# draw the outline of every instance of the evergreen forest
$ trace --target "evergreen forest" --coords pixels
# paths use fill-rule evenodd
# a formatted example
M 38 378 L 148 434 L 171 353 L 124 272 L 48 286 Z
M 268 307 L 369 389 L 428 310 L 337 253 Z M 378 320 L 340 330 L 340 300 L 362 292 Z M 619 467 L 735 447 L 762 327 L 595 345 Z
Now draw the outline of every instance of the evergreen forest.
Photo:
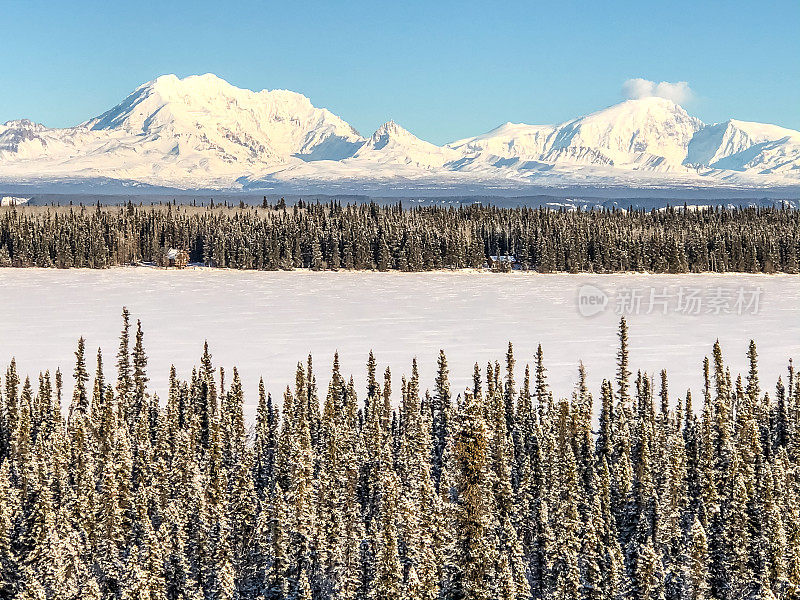
M 748 348 L 749 370 L 741 376 L 730 372 L 718 342 L 708 358 L 697 357 L 705 385 L 695 394 L 671 391 L 666 370 L 655 375 L 633 370 L 625 319 L 620 322 L 616 373 L 608 373 L 599 390 L 589 390 L 583 365 L 577 365 L 575 390 L 566 398 L 552 393 L 542 347 L 524 364 L 511 347 L 495 362 L 476 366 L 468 390 L 452 390 L 446 354 L 440 352 L 435 381 L 426 389 L 412 360 L 404 377 L 382 370 L 371 352 L 366 362 L 366 389 L 358 389 L 335 358 L 323 377 L 310 356 L 297 365 L 295 385 L 273 398 L 262 381 L 254 420 L 245 420 L 243 386 L 237 372 L 215 367 L 207 345 L 189 379 L 180 379 L 172 367 L 166 399 L 150 392 L 149 373 L 166 373 L 170 365 L 149 365 L 143 330 L 124 309 L 119 346 L 110 369 L 101 351 L 89 358 L 83 338 L 78 341 L 72 374 L 45 371 L 29 379 L 10 362 L 0 385 L 0 598 L 34 600 L 532 600 L 730 600 L 800 598 L 800 379 L 792 366 L 774 383 L 761 382 L 755 343 Z M 463 241 L 480 230 L 486 243 L 520 244 L 522 223 L 565 227 L 604 219 L 647 236 L 655 234 L 655 221 L 690 223 L 701 240 L 707 220 L 729 223 L 729 213 L 634 215 L 503 212 L 484 209 L 409 212 L 350 209 L 332 218 L 320 207 L 307 214 L 273 214 L 280 226 L 324 238 L 343 224 L 396 239 L 390 223 L 421 232 L 440 219 L 464 219 Z M 204 236 L 222 223 L 231 232 L 254 227 L 267 237 L 267 220 L 253 213 L 185 215 L 177 211 L 86 211 L 38 215 L 6 213 L 3 231 L 70 231 L 71 226 L 113 243 L 115 233 Z M 789 230 L 794 215 L 770 211 L 742 213 L 762 226 Z M 470 220 L 505 222 L 513 237 Z M 121 249 L 111 243 L 108 259 Z
M 538 208 L 501 208 L 477 204 L 455 208 L 365 204 L 270 204 L 265 200 L 262 206 L 216 206 L 202 207 L 174 205 L 105 207 L 98 206 L 42 207 L 13 206 L 0 209 L 0 266 L 76 267 L 95 268 L 146 263 L 162 266 L 170 248 L 186 252 L 190 263 L 223 268 L 273 270 L 281 269 L 411 271 L 464 268 L 548 272 L 654 272 L 658 273 L 727 272 L 797 273 L 800 253 L 800 211 L 784 207 L 762 208 L 668 208 L 660 210 L 577 210 Z

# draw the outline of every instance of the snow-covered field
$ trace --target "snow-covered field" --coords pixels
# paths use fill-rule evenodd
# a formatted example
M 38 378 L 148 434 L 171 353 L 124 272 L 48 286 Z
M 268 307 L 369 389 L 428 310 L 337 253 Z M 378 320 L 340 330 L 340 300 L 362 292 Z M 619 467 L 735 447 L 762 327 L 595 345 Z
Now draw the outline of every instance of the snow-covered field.
M 274 397 L 292 382 L 295 364 L 313 352 L 320 390 L 325 393 L 333 352 L 339 350 L 344 373 L 354 373 L 360 393 L 364 388 L 364 365 L 370 348 L 374 350 L 382 371 L 388 363 L 397 378 L 410 370 L 411 357 L 418 357 L 424 387 L 432 387 L 437 354 L 443 347 L 449 360 L 454 393 L 463 390 L 471 378 L 473 361 L 502 360 L 508 340 L 514 342 L 520 380 L 525 363 L 531 361 L 538 342 L 543 345 L 550 381 L 559 396 L 571 393 L 579 360 L 584 360 L 595 397 L 602 377 L 613 376 L 618 308 L 628 312 L 635 297 L 642 298 L 638 314 L 629 314 L 632 366 L 656 374 L 663 366 L 669 369 L 672 395 L 685 392 L 687 385 L 699 392 L 702 360 L 718 337 L 734 372 L 745 371 L 745 354 L 749 338 L 758 341 L 762 385 L 770 390 L 790 357 L 800 358 L 800 277 L 751 275 L 559 275 L 467 273 L 253 272 L 200 269 L 172 271 L 141 268 L 101 270 L 0 269 L 0 371 L 14 355 L 22 372 L 34 376 L 40 369 L 60 367 L 67 377 L 72 373 L 75 344 L 80 334 L 87 338 L 88 361 L 93 367 L 96 348 L 102 346 L 109 377 L 114 363 L 123 305 L 142 321 L 150 364 L 151 387 L 163 397 L 170 363 L 174 363 L 181 377 L 189 376 L 207 338 L 217 366 L 238 366 L 245 385 L 248 405 L 255 404 L 258 379 L 262 375 Z M 606 308 L 590 318 L 580 314 L 593 311 L 588 303 L 579 311 L 578 296 L 599 298 L 608 297 Z M 678 294 L 683 308 L 700 309 L 698 316 L 680 313 Z M 688 298 L 700 298 L 701 306 L 691 305 Z M 758 306 L 750 305 L 759 289 Z

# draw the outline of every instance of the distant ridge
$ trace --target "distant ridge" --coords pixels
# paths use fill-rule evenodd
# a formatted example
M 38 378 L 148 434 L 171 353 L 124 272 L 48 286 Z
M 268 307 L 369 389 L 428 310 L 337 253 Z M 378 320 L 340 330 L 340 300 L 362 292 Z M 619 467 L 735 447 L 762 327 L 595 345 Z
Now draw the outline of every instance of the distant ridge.
M 142 185 L 184 189 L 269 189 L 287 185 L 413 189 L 422 187 L 472 191 L 542 187 L 587 186 L 775 188 L 800 185 L 800 132 L 771 125 L 731 120 L 717 124 L 705 124 L 668 99 L 653 97 L 631 100 L 558 125 L 505 124 L 485 134 L 438 146 L 420 139 L 390 120 L 366 138 L 345 121 L 326 109 L 314 107 L 306 96 L 287 90 L 253 91 L 238 88 L 212 74 L 182 78 L 167 74 L 140 86 L 114 108 L 73 128 L 54 129 L 23 119 L 0 124 L 0 184 L 45 186 L 119 182 L 123 185 Z

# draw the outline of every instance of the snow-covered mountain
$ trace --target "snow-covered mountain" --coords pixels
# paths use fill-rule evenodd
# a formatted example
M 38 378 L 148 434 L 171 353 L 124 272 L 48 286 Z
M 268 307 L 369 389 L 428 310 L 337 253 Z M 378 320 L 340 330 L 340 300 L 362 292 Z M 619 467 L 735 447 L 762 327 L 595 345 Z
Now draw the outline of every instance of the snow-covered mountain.
M 598 112 L 559 125 L 549 126 L 536 126 L 508 123 L 486 134 L 452 143 L 450 147 L 463 152 L 464 158 L 458 165 L 458 169 L 467 170 L 477 164 L 483 164 L 496 158 L 495 165 L 513 166 L 518 169 L 535 168 L 544 165 L 591 165 L 628 170 L 641 170 L 654 172 L 687 171 L 683 164 L 689 143 L 697 132 L 703 128 L 702 122 L 688 115 L 684 109 L 668 100 L 653 97 L 627 101 Z
M 446 162 L 455 158 L 458 154 L 448 147 L 440 147 L 420 139 L 392 121 L 388 121 L 379 127 L 375 132 L 358 150 L 352 157 L 352 162 L 376 163 L 382 165 L 407 165 L 424 169 L 441 169 Z
M 800 176 L 800 132 L 772 125 L 734 120 L 705 127 L 692 138 L 687 150 L 686 164 L 706 165 L 719 169 L 738 171 L 755 171 L 764 175 L 775 174 Z
M 800 132 L 774 126 L 732 120 L 707 126 L 667 99 L 651 97 L 628 101 L 558 125 L 505 124 L 485 134 L 440 146 L 423 141 L 390 120 L 367 139 L 329 110 L 314 107 L 304 95 L 284 90 L 254 92 L 235 87 L 212 74 L 182 78 L 167 74 L 141 86 L 111 110 L 76 127 L 55 130 L 25 119 L 0 124 L 0 182 L 18 183 L 107 180 L 181 188 L 258 188 L 309 182 L 325 185 L 380 183 L 399 186 L 453 186 L 522 188 L 532 185 L 598 184 L 603 185 L 751 186 L 766 187 L 800 184 Z
M 667 166 L 679 167 L 686 155 L 686 149 L 694 134 L 703 127 L 702 122 L 688 115 L 685 110 L 668 100 L 654 97 L 627 101 L 609 108 L 559 125 L 549 126 L 534 126 L 508 123 L 486 134 L 453 143 L 451 147 L 480 155 L 488 154 L 504 158 L 516 158 L 555 163 L 595 164 L 631 168 L 662 169 Z
M 364 140 L 351 126 L 327 110 L 313 107 L 306 97 L 291 91 L 281 90 L 254 92 L 237 88 L 212 74 L 179 79 L 173 75 L 166 75 L 140 87 L 121 103 L 102 115 L 85 123 L 84 127 L 94 131 L 123 131 L 136 136 L 144 136 L 148 141 L 163 140 L 176 141 L 178 152 L 213 152 L 226 161 L 252 162 L 278 160 L 295 155 L 307 160 L 320 159 L 337 160 L 350 155 Z

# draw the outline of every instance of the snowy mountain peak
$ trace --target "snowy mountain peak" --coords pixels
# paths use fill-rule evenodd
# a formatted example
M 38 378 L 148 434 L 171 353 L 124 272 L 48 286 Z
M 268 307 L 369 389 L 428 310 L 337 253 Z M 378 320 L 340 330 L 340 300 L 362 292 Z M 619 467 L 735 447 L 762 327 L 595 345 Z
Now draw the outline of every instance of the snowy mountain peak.
M 703 126 L 702 122 L 688 115 L 684 109 L 669 100 L 661 98 L 644 98 L 624 102 L 558 125 L 531 125 L 508 122 L 483 135 L 454 142 L 449 146 L 465 153 L 468 157 L 462 168 L 484 167 L 486 162 L 504 167 L 531 168 L 543 163 L 595 165 L 664 171 L 680 169 L 686 154 L 686 148 L 693 135 Z
M 705 127 L 694 136 L 688 146 L 685 164 L 709 166 L 713 168 L 739 171 L 756 170 L 763 174 L 777 173 L 795 175 L 800 174 L 800 132 L 772 125 L 730 119 L 723 122 Z
M 442 167 L 452 152 L 446 147 L 440 147 L 420 139 L 396 123 L 390 120 L 381 125 L 352 158 L 357 162 L 363 160 L 388 164 L 409 165 L 428 170 Z
M 690 116 L 683 107 L 668 99 L 656 97 L 648 97 L 639 99 L 630 99 L 604 109 L 589 114 L 572 121 L 583 125 L 604 126 L 610 128 L 622 128 L 626 127 L 635 128 L 643 131 L 666 124 L 670 125 L 674 124 L 687 125 L 696 129 L 702 128 L 703 124 L 700 120 Z
M 6 121 L 0 128 L 0 151 L 18 152 L 20 146 L 27 142 L 29 143 L 34 142 L 41 144 L 40 134 L 48 129 L 43 125 L 27 119 Z
M 381 125 L 376 131 L 374 135 L 391 134 L 407 133 L 407 131 L 399 125 L 393 120 L 390 119 Z
M 703 122 L 689 115 L 682 107 L 667 99 L 650 97 L 641 99 L 629 100 L 564 124 L 560 127 L 547 158 L 554 161 L 567 160 L 605 164 L 612 166 L 630 165 L 636 168 L 667 170 L 678 167 L 685 158 L 687 147 L 694 134 L 703 127 Z
M 422 142 L 422 141 L 392 120 L 389 120 L 381 125 L 373 134 L 370 139 L 370 143 L 377 149 L 386 145 L 392 140 L 400 141 L 401 140 Z
M 305 160 L 338 159 L 351 155 L 364 140 L 353 127 L 327 110 L 314 107 L 308 98 L 296 92 L 281 90 L 255 92 L 238 88 L 212 74 L 180 78 L 173 75 L 164 75 L 137 88 L 124 101 L 100 116 L 84 124 L 90 130 L 124 131 L 169 148 L 172 155 L 212 154 L 227 164 L 249 165 L 266 161 L 284 163 L 288 157 L 297 155 Z
M 231 94 L 236 92 L 237 88 L 221 78 L 211 73 L 180 78 L 173 74 L 167 74 L 160 76 L 155 79 L 140 86 L 137 90 L 148 89 L 153 90 L 164 96 L 180 96 L 190 94 L 196 96 L 212 96 L 226 93 Z
M 148 132 L 171 122 L 182 121 L 190 123 L 193 118 L 210 116 L 219 119 L 232 115 L 260 109 L 286 115 L 314 110 L 309 99 L 299 93 L 283 90 L 255 92 L 238 88 L 213 74 L 190 76 L 181 79 L 174 75 L 163 75 L 138 87 L 122 102 L 105 113 L 85 124 L 88 128 L 97 130 L 122 128 L 129 131 Z
M 19 119 L 15 120 L 9 120 L 2 124 L 2 127 L 9 129 L 37 131 L 42 131 L 47 128 L 42 124 L 26 119 Z

